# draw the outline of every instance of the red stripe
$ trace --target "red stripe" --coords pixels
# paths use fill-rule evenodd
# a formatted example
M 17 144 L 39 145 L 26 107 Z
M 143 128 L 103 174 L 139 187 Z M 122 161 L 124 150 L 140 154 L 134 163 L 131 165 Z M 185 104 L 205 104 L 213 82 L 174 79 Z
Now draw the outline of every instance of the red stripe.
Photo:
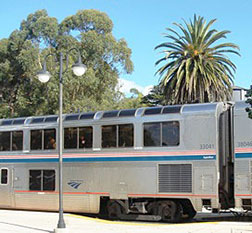
M 238 194 L 234 195 L 238 197 L 239 196 L 252 196 L 252 194 Z
M 238 152 L 252 152 L 252 148 L 235 148 L 235 152 L 237 153 Z

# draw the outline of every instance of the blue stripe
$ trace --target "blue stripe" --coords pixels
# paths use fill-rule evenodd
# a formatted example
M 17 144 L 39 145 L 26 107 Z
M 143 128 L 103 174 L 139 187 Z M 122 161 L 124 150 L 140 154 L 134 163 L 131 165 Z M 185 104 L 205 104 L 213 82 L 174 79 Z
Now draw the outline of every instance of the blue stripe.
M 235 158 L 252 158 L 252 153 L 236 153 L 235 156 Z
M 134 157 L 94 157 L 84 158 L 86 157 L 78 158 L 65 158 L 64 157 L 63 162 L 116 162 L 147 161 L 178 161 L 209 160 L 214 160 L 216 159 L 216 155 L 192 155 L 188 156 L 154 156 Z M 39 158 L 37 159 L 0 159 L 0 163 L 48 163 L 59 162 L 58 158 L 49 158 L 41 159 L 43 158 Z

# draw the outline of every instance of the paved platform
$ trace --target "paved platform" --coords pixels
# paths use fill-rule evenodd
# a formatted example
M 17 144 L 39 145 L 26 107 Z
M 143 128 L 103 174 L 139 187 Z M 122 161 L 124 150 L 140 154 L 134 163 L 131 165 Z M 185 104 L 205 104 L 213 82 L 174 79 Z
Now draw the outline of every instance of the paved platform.
M 66 213 L 64 217 L 67 227 L 65 232 L 70 233 L 143 233 L 207 233 L 252 233 L 252 222 L 215 222 L 193 223 L 168 224 L 160 223 L 149 223 L 133 222 L 111 221 L 71 214 Z M 58 214 L 49 212 L 20 211 L 12 210 L 0 210 L 0 233 L 53 233 L 58 221 Z

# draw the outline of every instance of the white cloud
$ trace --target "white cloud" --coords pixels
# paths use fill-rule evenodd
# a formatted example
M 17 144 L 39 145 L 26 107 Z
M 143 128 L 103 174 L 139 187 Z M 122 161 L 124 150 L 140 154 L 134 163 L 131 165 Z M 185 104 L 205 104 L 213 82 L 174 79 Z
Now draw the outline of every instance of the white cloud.
M 127 95 L 131 94 L 130 93 L 130 89 L 134 88 L 136 89 L 144 95 L 147 95 L 153 87 L 153 85 L 143 86 L 141 86 L 137 84 L 133 81 L 131 81 L 124 79 L 120 78 L 118 83 L 120 91 Z

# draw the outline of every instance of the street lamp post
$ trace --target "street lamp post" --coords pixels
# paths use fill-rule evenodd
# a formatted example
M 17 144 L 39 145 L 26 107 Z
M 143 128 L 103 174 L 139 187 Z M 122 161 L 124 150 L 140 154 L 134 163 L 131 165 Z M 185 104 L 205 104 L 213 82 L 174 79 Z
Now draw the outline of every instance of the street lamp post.
M 86 67 L 81 61 L 81 58 L 79 50 L 75 48 L 71 48 L 73 49 L 68 50 L 66 54 L 66 68 L 64 72 L 63 69 L 63 53 L 61 52 L 60 51 L 59 58 L 60 67 L 59 72 L 59 110 L 58 131 L 58 150 L 59 164 L 58 162 L 59 169 L 58 173 L 59 183 L 59 217 L 57 227 L 57 229 L 55 229 L 55 232 L 59 232 L 66 228 L 63 215 L 63 158 L 62 154 L 63 150 L 63 124 L 62 120 L 63 104 L 63 73 L 67 71 L 68 67 L 68 55 L 70 51 L 74 49 L 78 51 L 78 61 L 73 65 L 72 66 L 73 73 L 78 76 L 80 76 L 84 74 L 87 68 Z M 39 71 L 37 74 L 39 80 L 43 83 L 44 83 L 48 82 L 51 76 L 49 72 L 46 69 L 46 60 L 48 56 L 55 55 L 53 54 L 49 54 L 44 58 L 43 70 Z

